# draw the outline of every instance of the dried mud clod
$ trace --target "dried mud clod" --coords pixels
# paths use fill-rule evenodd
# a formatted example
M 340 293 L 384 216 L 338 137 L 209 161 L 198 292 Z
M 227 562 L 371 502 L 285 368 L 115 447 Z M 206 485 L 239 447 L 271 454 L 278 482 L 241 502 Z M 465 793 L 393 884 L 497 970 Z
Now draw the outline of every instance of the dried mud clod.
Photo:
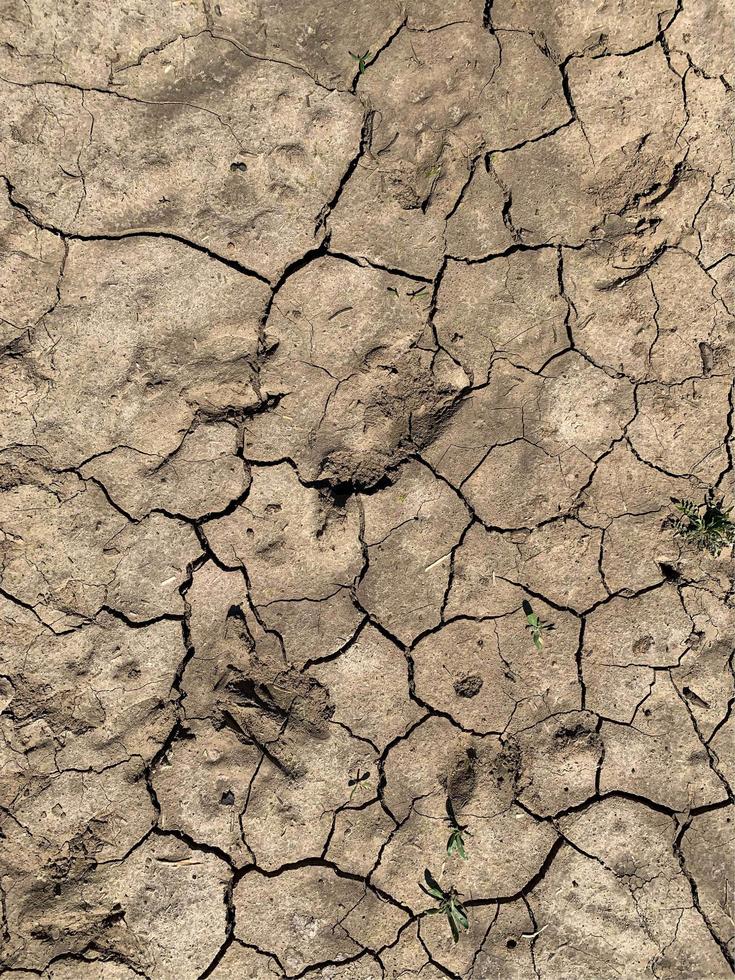
M 735 973 L 735 708 L 733 575 L 735 307 L 732 3 L 649 0 L 561 4 L 511 0 L 184 2 L 9 0 L 0 9 L 0 731 L 0 973 L 21 980 L 299 980 L 725 978 Z

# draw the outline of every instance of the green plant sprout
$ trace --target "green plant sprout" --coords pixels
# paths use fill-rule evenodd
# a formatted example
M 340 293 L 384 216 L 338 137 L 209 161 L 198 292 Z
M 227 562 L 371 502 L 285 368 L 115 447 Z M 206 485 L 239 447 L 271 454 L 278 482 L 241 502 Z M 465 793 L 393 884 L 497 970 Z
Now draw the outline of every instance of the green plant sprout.
M 364 73 L 366 66 L 366 61 L 370 54 L 370 50 L 366 50 L 365 54 L 359 55 L 354 53 L 350 51 L 348 52 L 353 59 L 357 62 L 358 68 L 358 72 L 360 75 Z
M 351 791 L 349 797 L 350 802 L 359 786 L 359 785 L 370 778 L 370 773 L 366 771 L 364 773 L 358 768 L 355 777 L 348 778 L 348 787 L 351 787 Z
M 694 501 L 671 498 L 672 503 L 679 515 L 670 515 L 666 522 L 667 526 L 673 527 L 675 537 L 680 537 L 694 544 L 696 548 L 707 552 L 717 558 L 721 551 L 735 543 L 735 522 L 731 519 L 732 508 L 725 508 L 723 497 L 716 499 L 714 489 L 709 489 L 705 494 L 703 503 L 695 505 Z
M 527 621 L 526 628 L 530 631 L 533 643 L 539 652 L 543 646 L 543 632 L 554 629 L 554 624 L 541 620 L 537 613 L 534 612 L 529 602 L 525 599 L 522 603 L 522 608 Z
M 456 817 L 450 798 L 447 796 L 446 805 L 446 809 L 447 815 L 446 819 L 450 826 L 450 834 L 447 843 L 447 854 L 450 858 L 455 852 L 461 858 L 466 860 L 467 856 L 466 854 L 463 835 L 472 836 L 465 825 L 460 825 Z
M 418 884 L 422 891 L 438 903 L 437 907 L 426 910 L 426 915 L 439 914 L 446 915 L 455 944 L 459 941 L 461 930 L 467 930 L 469 926 L 468 916 L 465 908 L 458 900 L 458 894 L 454 888 L 444 891 L 435 880 L 427 868 L 424 873 L 425 885 L 422 883 Z

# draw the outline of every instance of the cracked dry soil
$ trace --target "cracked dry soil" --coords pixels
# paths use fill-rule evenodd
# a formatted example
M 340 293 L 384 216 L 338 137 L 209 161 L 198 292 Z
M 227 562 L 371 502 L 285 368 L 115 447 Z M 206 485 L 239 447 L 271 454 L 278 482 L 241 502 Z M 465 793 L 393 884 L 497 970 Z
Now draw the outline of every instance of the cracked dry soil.
M 731 548 L 714 558 L 671 533 L 671 496 L 701 501 L 709 487 L 733 501 L 735 7 L 732 0 L 365 0 L 126 0 L 4 0 L 0 17 L 0 733 L 0 973 L 14 980 L 273 980 L 716 978 L 733 976 L 735 612 Z M 425 868 L 463 900 L 470 924 L 457 943 L 420 886 Z M 447 854 L 447 797 L 466 832 L 467 859 Z M 525 627 L 524 600 L 547 625 L 540 650 Z

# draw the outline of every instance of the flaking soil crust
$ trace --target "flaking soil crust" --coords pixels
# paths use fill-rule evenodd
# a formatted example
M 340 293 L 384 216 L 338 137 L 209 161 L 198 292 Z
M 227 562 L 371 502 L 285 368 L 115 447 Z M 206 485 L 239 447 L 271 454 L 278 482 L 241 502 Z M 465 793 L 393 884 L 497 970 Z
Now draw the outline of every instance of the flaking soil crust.
M 733 549 L 711 555 L 672 526 L 672 499 L 733 501 L 735 322 L 734 0 L 127 0 L 7 0 L 0 8 L 0 974 L 14 980 L 443 980 L 693 980 L 734 975 L 735 714 Z M 457 943 L 429 886 L 424 871 L 460 903 Z

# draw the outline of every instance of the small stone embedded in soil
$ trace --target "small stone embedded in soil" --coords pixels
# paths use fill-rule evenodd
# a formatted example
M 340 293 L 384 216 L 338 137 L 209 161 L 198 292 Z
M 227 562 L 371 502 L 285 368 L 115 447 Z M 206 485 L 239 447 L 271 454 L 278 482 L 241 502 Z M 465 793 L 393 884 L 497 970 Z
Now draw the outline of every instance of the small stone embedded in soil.
M 479 693 L 483 685 L 483 679 L 477 675 L 469 675 L 454 683 L 454 688 L 457 695 L 464 698 L 473 698 Z

